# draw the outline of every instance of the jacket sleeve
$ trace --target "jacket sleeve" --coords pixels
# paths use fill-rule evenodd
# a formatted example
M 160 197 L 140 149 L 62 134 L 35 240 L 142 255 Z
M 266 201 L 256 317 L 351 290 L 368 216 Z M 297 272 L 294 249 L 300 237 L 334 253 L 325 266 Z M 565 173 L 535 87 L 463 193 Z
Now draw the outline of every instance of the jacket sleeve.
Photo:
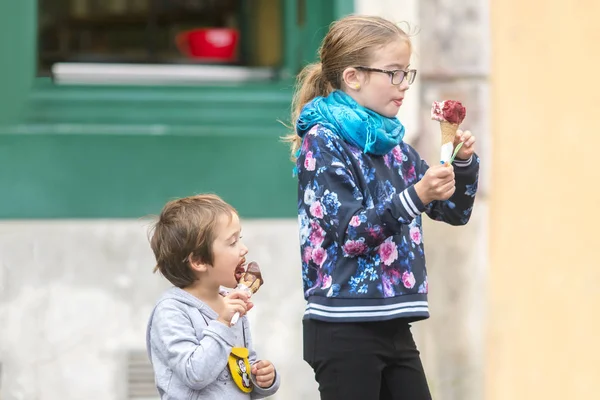
M 271 396 L 276 393 L 279 388 L 280 384 L 280 376 L 275 369 L 275 378 L 272 385 L 267 388 L 262 388 L 257 384 L 255 375 L 251 374 L 251 379 L 254 385 L 254 389 L 251 393 L 251 399 L 261 399 L 266 397 Z M 259 360 L 255 351 L 253 347 L 253 343 L 251 334 L 249 326 L 249 322 L 244 315 L 244 328 L 246 341 L 246 345 L 249 350 L 249 362 L 252 367 Z
M 433 201 L 426 206 L 426 212 L 429 217 L 435 220 L 445 222 L 452 225 L 465 225 L 469 220 L 471 216 L 478 185 L 479 165 L 479 156 L 473 155 L 470 159 L 465 161 L 457 160 L 453 163 L 455 175 L 456 188 L 455 192 L 450 199 L 443 201 Z M 421 164 L 420 178 L 426 172 L 429 167 L 426 162 L 422 159 Z
M 227 364 L 228 357 L 232 350 L 235 340 L 235 335 L 230 328 L 215 320 L 209 322 L 203 332 L 202 338 L 198 340 L 195 330 L 188 316 L 173 302 L 165 299 L 157 308 L 154 313 L 151 330 L 151 336 L 153 344 L 153 350 L 162 352 L 163 356 L 167 361 L 169 367 L 190 389 L 201 390 L 215 381 Z
M 371 198 L 365 198 L 358 187 L 347 157 L 338 143 L 332 140 L 332 135 L 326 129 L 319 127 L 311 130 L 304 138 L 303 143 L 297 162 L 299 183 L 298 192 L 298 202 L 301 243 L 303 254 L 309 249 L 323 248 L 333 241 L 343 245 L 346 252 L 356 255 L 378 246 L 388 237 L 398 233 L 403 225 L 410 224 L 412 220 L 423 212 L 425 208 L 412 185 L 398 193 L 392 187 L 379 199 L 377 207 Z

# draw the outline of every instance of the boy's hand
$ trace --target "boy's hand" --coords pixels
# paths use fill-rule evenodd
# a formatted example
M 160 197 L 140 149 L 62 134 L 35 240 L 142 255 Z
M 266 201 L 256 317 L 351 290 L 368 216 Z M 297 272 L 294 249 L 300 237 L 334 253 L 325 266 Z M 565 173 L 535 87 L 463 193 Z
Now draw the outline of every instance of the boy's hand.
M 226 325 L 226 326 L 230 326 L 231 320 L 234 314 L 238 312 L 241 318 L 249 309 L 248 304 L 250 304 L 250 308 L 252 307 L 252 303 L 249 303 L 249 296 L 247 293 L 240 291 L 234 291 L 224 296 L 224 306 L 222 311 L 218 317 L 218 321 Z
M 229 290 L 226 288 L 221 287 L 219 290 L 219 294 L 224 297 L 225 297 L 233 291 L 234 290 Z M 250 311 L 254 306 L 253 302 L 249 300 L 246 303 L 246 312 Z
M 455 190 L 454 169 L 452 165 L 444 164 L 430 167 L 426 172 L 422 179 L 418 182 L 414 186 L 418 196 L 425 205 L 429 204 L 432 200 L 446 200 L 451 197 Z
M 275 377 L 275 369 L 273 365 L 270 361 L 266 360 L 260 360 L 252 365 L 251 371 L 255 378 L 257 385 L 263 388 L 269 388 L 273 384 Z
M 476 138 L 472 135 L 470 131 L 463 131 L 459 129 L 456 133 L 454 144 L 455 146 L 462 142 L 464 143 L 457 153 L 456 158 L 462 160 L 467 160 L 474 154 L 475 150 L 474 143 L 475 145 Z

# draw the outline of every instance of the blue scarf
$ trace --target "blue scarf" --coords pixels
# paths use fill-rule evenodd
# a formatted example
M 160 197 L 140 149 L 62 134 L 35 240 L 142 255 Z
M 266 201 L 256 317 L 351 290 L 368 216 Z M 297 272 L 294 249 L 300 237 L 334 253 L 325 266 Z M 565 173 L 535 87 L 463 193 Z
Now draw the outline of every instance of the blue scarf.
M 296 125 L 296 132 L 302 138 L 313 126 L 318 124 L 331 130 L 347 142 L 361 149 L 366 153 L 374 155 L 385 155 L 402 141 L 404 134 L 404 127 L 397 118 L 387 118 L 358 104 L 352 97 L 340 90 L 336 90 L 326 97 L 317 97 L 305 105 L 301 112 Z

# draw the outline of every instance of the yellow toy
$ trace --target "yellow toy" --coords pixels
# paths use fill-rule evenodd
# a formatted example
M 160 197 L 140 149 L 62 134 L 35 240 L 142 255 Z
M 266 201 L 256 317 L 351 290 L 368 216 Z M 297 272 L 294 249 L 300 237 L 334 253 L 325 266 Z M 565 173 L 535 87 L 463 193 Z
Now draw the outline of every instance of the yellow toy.
M 248 358 L 249 352 L 247 348 L 243 347 L 234 347 L 228 358 L 228 364 L 232 378 L 239 389 L 246 393 L 250 393 L 253 389 L 253 384 L 250 378 L 251 370 Z

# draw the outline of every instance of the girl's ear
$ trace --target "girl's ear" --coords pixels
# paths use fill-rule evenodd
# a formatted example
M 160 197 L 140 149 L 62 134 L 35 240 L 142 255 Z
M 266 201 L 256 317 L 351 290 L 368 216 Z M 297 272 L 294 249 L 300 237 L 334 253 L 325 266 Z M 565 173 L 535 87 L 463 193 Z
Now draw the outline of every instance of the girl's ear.
M 360 90 L 363 77 L 363 73 L 355 68 L 349 67 L 343 71 L 342 76 L 342 82 L 344 86 L 351 90 Z

